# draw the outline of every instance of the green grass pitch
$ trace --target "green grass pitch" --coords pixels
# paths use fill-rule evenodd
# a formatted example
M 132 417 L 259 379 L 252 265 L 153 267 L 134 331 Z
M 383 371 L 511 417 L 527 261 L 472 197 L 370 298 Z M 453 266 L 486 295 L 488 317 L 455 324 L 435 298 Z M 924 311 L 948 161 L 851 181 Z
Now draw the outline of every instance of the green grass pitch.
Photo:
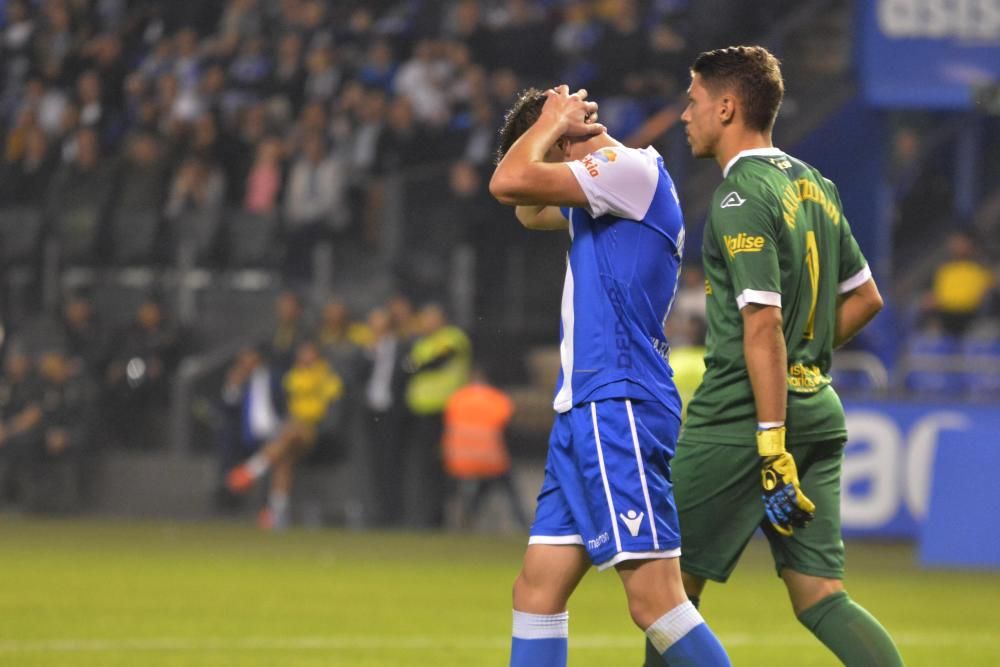
M 277 536 L 239 525 L 36 520 L 0 516 L 0 665 L 6 667 L 161 666 L 469 666 L 506 664 L 510 619 L 510 587 L 524 547 L 523 537 L 431 536 L 294 530 Z M 848 587 L 855 598 L 880 617 L 897 639 L 909 665 L 1000 665 L 1000 574 L 927 571 L 916 568 L 911 546 L 849 544 Z M 703 601 L 703 611 L 737 665 L 834 665 L 838 663 L 792 618 L 779 581 L 773 575 L 765 545 L 754 542 L 729 585 L 709 587 Z M 592 572 L 571 602 L 571 667 L 640 666 L 643 637 L 628 621 L 623 594 L 615 574 Z

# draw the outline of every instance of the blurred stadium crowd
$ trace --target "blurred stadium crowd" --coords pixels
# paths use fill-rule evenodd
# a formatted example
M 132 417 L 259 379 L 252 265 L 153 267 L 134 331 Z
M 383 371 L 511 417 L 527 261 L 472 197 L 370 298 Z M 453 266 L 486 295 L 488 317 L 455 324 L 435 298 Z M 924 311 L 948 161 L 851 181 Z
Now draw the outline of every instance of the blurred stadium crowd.
M 0 0 L 0 235 L 3 241 L 5 362 L 0 391 L 0 458 L 20 459 L 28 469 L 68 460 L 72 478 L 86 480 L 93 447 L 165 447 L 169 391 L 185 356 L 220 349 L 221 364 L 203 377 L 204 401 L 193 405 L 222 454 L 218 500 L 230 504 L 223 475 L 272 437 L 292 398 L 283 379 L 298 364 L 324 363 L 343 390 L 330 393 L 311 458 L 344 456 L 345 440 L 422 443 L 408 460 L 399 450 L 367 453 L 387 478 L 370 479 L 380 498 L 369 512 L 374 522 L 408 514 L 413 525 L 441 525 L 440 466 L 434 463 L 446 395 L 424 405 L 407 390 L 422 368 L 462 367 L 448 387 L 462 386 L 473 363 L 468 333 L 480 347 L 504 348 L 502 337 L 478 330 L 473 315 L 510 314 L 509 291 L 495 279 L 500 262 L 531 275 L 531 254 L 502 258 L 497 246 L 522 243 L 509 216 L 485 191 L 501 114 L 522 87 L 564 81 L 587 87 L 601 103 L 601 119 L 615 135 L 646 144 L 657 136 L 657 115 L 684 93 L 691 57 L 705 47 L 759 36 L 771 18 L 798 4 L 785 0 L 737 3 L 678 0 Z M 973 242 L 954 241 L 951 257 L 912 316 L 936 333 L 920 344 L 948 355 L 967 344 L 1000 359 L 1000 338 L 987 315 L 996 315 L 994 271 Z M 279 277 L 250 300 L 229 291 L 193 309 L 167 294 L 199 269 L 213 282 L 226 270 L 263 270 Z M 673 339 L 697 347 L 703 334 L 701 282 L 692 270 L 679 299 Z M 452 315 L 468 332 L 447 325 L 442 309 L 433 303 L 414 316 L 409 299 L 456 304 L 463 243 L 475 251 L 473 306 Z M 919 369 L 914 387 L 947 394 L 967 385 L 965 369 Z M 148 272 L 140 290 L 94 292 L 105 271 L 139 267 Z M 415 361 L 415 349 L 444 329 L 450 333 L 437 353 Z M 404 475 L 418 479 L 417 506 L 397 497 Z M 520 307 L 551 320 L 559 301 L 529 302 Z M 391 191 L 402 173 L 409 188 L 404 207 Z M 3 491 L 8 499 L 25 486 L 8 473 Z M 31 503 L 48 504 L 44 474 Z M 320 352 L 297 360 L 308 339 Z M 385 462 L 406 459 L 410 474 Z M 57 276 L 55 289 L 40 276 L 47 271 Z M 905 165 L 905 135 L 895 147 Z M 276 301 L 273 327 L 263 314 Z

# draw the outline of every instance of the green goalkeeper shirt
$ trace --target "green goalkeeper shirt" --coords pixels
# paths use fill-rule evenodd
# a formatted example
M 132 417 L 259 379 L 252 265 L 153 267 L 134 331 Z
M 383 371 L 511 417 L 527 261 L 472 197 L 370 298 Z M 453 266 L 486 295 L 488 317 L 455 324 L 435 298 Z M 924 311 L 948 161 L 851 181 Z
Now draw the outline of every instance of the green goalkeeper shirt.
M 740 310 L 749 303 L 781 306 L 788 361 L 788 404 L 786 418 L 788 444 L 846 438 L 844 411 L 829 379 L 834 338 L 838 295 L 862 286 L 872 275 L 851 232 L 835 185 L 812 167 L 771 147 L 740 152 L 723 171 L 724 179 L 714 194 L 704 235 L 703 248 L 707 306 L 706 373 L 687 410 L 680 442 L 755 446 L 756 415 L 754 399 L 743 352 L 743 323 Z

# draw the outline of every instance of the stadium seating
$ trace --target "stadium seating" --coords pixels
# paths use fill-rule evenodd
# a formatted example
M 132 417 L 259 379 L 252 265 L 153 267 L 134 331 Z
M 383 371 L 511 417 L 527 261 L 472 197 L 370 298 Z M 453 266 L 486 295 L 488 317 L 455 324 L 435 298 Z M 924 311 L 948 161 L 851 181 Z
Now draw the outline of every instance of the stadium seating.
M 173 227 L 169 230 L 174 246 L 178 253 L 190 253 L 190 263 L 195 266 L 203 266 L 211 263 L 215 256 L 220 233 L 222 218 L 221 211 L 214 209 L 197 209 L 184 214 L 174 221 Z
M 965 388 L 965 380 L 961 363 L 957 356 L 960 350 L 960 344 L 957 338 L 934 332 L 923 332 L 915 335 L 907 341 L 905 354 L 899 365 L 899 371 L 906 389 L 921 398 L 961 398 Z
M 156 261 L 157 242 L 159 238 L 161 217 L 158 209 L 152 207 L 138 210 L 123 208 L 116 210 L 110 222 L 112 238 L 112 258 L 115 264 L 122 265 L 148 264 Z
M 227 264 L 230 268 L 239 269 L 255 268 L 256 269 L 271 268 L 276 265 L 278 258 L 276 247 L 279 230 L 277 215 L 257 214 L 235 209 L 227 212 L 225 216 L 225 230 L 227 242 Z
M 76 206 L 59 210 L 55 212 L 52 222 L 54 234 L 59 243 L 61 262 L 70 265 L 90 265 L 95 262 L 101 230 L 101 207 L 95 204 L 83 203 Z
M 979 401 L 994 400 L 1000 399 L 1000 339 L 994 337 L 981 339 L 974 338 L 965 342 L 962 349 L 969 370 L 965 375 L 966 388 L 971 399 Z
M 0 209 L 0 246 L 3 266 L 7 268 L 30 266 L 37 262 L 43 230 L 43 218 L 41 210 L 35 207 L 25 206 L 17 206 Z

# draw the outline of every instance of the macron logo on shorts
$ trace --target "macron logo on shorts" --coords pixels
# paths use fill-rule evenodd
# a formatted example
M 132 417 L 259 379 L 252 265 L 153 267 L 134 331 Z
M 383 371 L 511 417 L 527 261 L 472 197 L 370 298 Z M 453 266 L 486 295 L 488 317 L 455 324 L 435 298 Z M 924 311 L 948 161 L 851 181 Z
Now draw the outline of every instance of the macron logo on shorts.
M 637 537 L 640 531 L 642 521 L 644 517 L 644 513 L 641 512 L 637 514 L 634 509 L 630 509 L 627 514 L 619 514 L 619 518 L 624 522 L 632 536 Z

